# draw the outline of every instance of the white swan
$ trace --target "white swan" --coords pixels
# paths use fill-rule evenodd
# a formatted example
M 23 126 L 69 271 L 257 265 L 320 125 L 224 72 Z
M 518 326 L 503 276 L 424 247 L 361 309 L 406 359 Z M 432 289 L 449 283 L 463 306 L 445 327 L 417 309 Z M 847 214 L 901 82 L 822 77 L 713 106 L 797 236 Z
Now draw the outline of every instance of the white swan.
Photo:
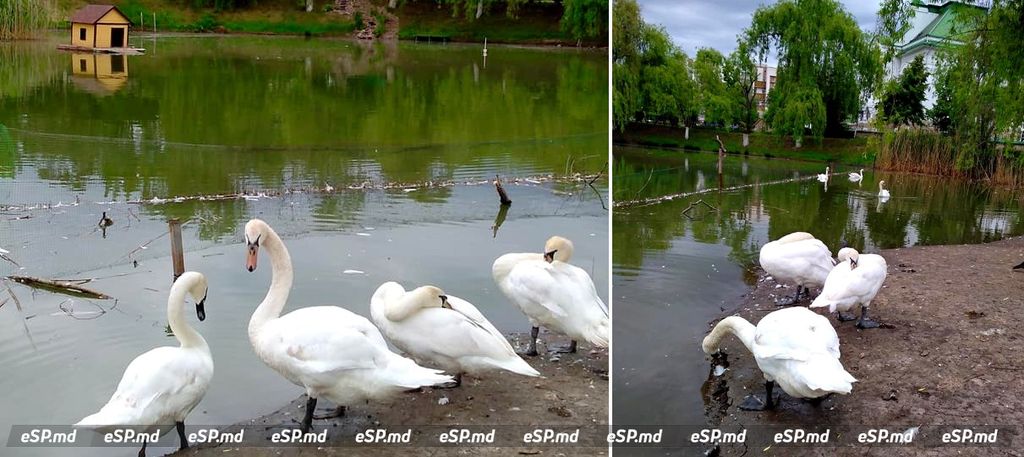
M 885 180 L 881 180 L 879 183 L 879 190 L 878 197 L 882 202 L 886 201 L 890 198 L 890 194 L 888 190 L 884 188 Z
M 817 178 L 819 182 L 826 182 L 829 180 L 830 174 L 830 167 L 826 167 L 825 173 L 821 174 L 817 174 Z
M 411 360 L 391 352 L 378 329 L 365 318 L 338 306 L 322 306 L 302 308 L 280 316 L 293 282 L 292 262 L 282 240 L 271 227 L 262 220 L 254 219 L 245 225 L 245 238 L 248 246 L 247 269 L 252 272 L 256 268 L 259 248 L 264 248 L 271 259 L 272 281 L 267 295 L 252 315 L 248 328 L 249 339 L 257 355 L 268 365 L 294 384 L 304 387 L 308 396 L 304 420 L 301 425 L 303 433 L 310 430 L 318 397 L 324 397 L 338 405 L 341 412 L 344 406 L 369 399 L 380 400 L 405 390 L 452 382 L 452 377 L 444 375 L 439 371 L 419 366 Z
M 759 261 L 762 268 L 780 283 L 785 282 L 795 283 L 797 287 L 796 295 L 790 300 L 783 300 L 778 303 L 788 305 L 798 302 L 803 288 L 809 295 L 809 286 L 822 286 L 834 265 L 830 250 L 821 241 L 814 238 L 811 234 L 804 232 L 794 232 L 774 241 L 765 244 L 760 250 Z
M 859 304 L 861 306 L 861 314 L 857 324 L 857 328 L 877 328 L 879 325 L 868 317 L 869 306 L 881 288 L 887 275 L 887 263 L 882 256 L 874 254 L 859 254 L 854 248 L 842 248 L 837 255 L 840 263 L 829 273 L 821 293 L 811 304 L 811 308 L 828 307 L 830 312 L 838 312 L 838 320 L 843 321 L 855 320 L 853 316 L 843 314 Z
M 859 173 L 857 172 L 852 172 L 848 174 L 848 177 L 849 181 L 854 182 L 860 182 L 863 178 L 864 170 L 860 169 Z
M 462 373 L 476 374 L 501 369 L 528 376 L 540 376 L 538 372 L 517 355 L 507 340 L 471 303 L 451 295 L 447 295 L 439 288 L 432 286 L 424 286 L 407 292 L 401 285 L 395 282 L 386 282 L 378 288 L 371 299 L 371 318 L 389 342 L 415 360 L 426 365 L 439 367 L 455 375 L 455 386 L 461 385 Z
M 177 428 L 181 449 L 189 447 L 184 432 L 184 420 L 205 395 L 214 371 L 210 350 L 204 338 L 186 322 L 183 309 L 186 292 L 196 300 L 197 315 L 200 321 L 205 320 L 205 301 L 208 289 L 205 277 L 199 272 L 184 272 L 172 285 L 168 299 L 167 312 L 169 325 L 180 346 L 155 348 L 137 357 L 128 365 L 113 396 L 99 411 L 80 420 L 75 426 L 107 432 L 117 428 L 130 428 L 140 432 L 150 433 L 159 428 L 162 434 L 170 430 L 172 424 Z M 145 455 L 145 441 L 139 455 Z
M 772 312 L 767 315 L 755 326 L 741 317 L 731 316 L 721 320 L 703 340 L 702 347 L 706 355 L 718 352 L 720 340 L 729 333 L 736 335 L 753 355 L 766 380 L 766 398 L 763 402 L 752 394 L 740 405 L 740 409 L 751 410 L 772 409 L 775 405 L 772 393 L 775 382 L 791 397 L 817 399 L 831 393 L 848 394 L 852 389 L 852 383 L 857 381 L 843 367 L 840 361 L 839 341 L 836 333 L 827 318 L 802 307 L 793 307 Z
M 544 253 L 508 253 L 496 259 L 492 267 L 492 276 L 504 294 L 526 314 L 531 323 L 531 342 L 527 355 L 537 355 L 536 342 L 540 325 L 571 337 L 571 344 L 560 352 L 575 352 L 578 339 L 600 347 L 607 347 L 609 343 L 610 325 L 608 309 L 598 295 L 590 276 L 583 270 L 568 263 L 573 253 L 573 243 L 564 237 L 553 236 L 545 243 Z

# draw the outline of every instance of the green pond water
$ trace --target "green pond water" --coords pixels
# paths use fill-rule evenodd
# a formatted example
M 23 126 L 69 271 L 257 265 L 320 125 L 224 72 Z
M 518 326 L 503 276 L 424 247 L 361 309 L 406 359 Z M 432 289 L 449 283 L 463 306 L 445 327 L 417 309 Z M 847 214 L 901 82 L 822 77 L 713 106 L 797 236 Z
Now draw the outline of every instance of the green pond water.
M 1024 233 L 1019 195 L 1006 190 L 927 176 L 866 171 L 863 183 L 849 182 L 846 168 L 830 178 L 827 188 L 814 175 L 824 172 L 825 164 L 755 158 L 731 155 L 726 159 L 720 193 L 715 155 L 617 146 L 612 150 L 615 203 L 707 191 L 645 206 L 618 206 L 613 211 L 613 280 L 615 307 L 614 344 L 614 422 L 622 424 L 705 425 L 701 387 L 708 374 L 708 364 L 699 344 L 708 330 L 708 322 L 739 307 L 741 297 L 758 278 L 755 269 L 760 246 L 793 231 L 808 231 L 826 243 L 835 255 L 843 241 L 865 253 L 906 246 L 985 242 Z M 877 197 L 879 179 L 885 181 L 893 196 L 884 202 Z M 880 308 L 875 311 L 883 320 L 887 310 Z
M 528 320 L 499 293 L 490 276 L 490 263 L 504 252 L 540 251 L 547 237 L 558 233 L 576 242 L 575 263 L 590 272 L 602 297 L 607 298 L 608 257 L 607 180 L 599 179 L 592 188 L 573 176 L 598 173 L 607 164 L 607 59 L 602 53 L 492 46 L 485 62 L 478 46 L 449 46 L 257 37 L 134 37 L 132 45 L 147 48 L 146 54 L 109 61 L 55 51 L 64 34 L 43 41 L 0 44 L 0 243 L 21 267 L 0 260 L 0 273 L 51 278 L 96 278 L 86 285 L 118 300 L 93 300 L 35 291 L 10 282 L 22 310 L 11 300 L 0 306 L 1 436 L 14 424 L 69 424 L 98 409 L 109 398 L 129 361 L 147 349 L 177 343 L 165 334 L 167 294 L 171 278 L 167 219 L 184 220 L 185 268 L 205 273 L 210 282 L 206 321 L 195 325 L 211 345 L 217 371 L 207 396 L 188 419 L 193 424 L 226 425 L 274 411 L 302 393 L 255 358 L 246 335 L 247 321 L 269 286 L 269 267 L 246 273 L 241 229 L 248 218 L 262 217 L 278 230 L 291 251 L 297 278 L 287 308 L 334 303 L 367 316 L 371 294 L 383 281 L 396 280 L 408 287 L 431 283 L 476 304 L 502 332 L 527 331 Z M 134 455 L 136 449 L 6 449 L 3 455 Z M 519 179 L 506 185 L 514 203 L 507 213 L 500 212 L 492 178 Z M 115 223 L 104 231 L 96 226 L 104 210 Z M 10 295 L 0 288 L 0 303 Z

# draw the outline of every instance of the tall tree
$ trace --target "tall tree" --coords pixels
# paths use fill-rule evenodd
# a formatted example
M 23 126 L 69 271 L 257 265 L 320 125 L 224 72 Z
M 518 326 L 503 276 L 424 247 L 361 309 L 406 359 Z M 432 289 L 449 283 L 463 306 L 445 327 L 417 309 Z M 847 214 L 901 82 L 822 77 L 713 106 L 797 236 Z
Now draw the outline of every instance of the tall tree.
M 613 96 L 613 122 L 622 131 L 640 110 L 642 99 L 640 91 L 640 48 L 643 38 L 644 23 L 640 15 L 639 6 L 635 0 L 615 0 L 613 4 L 612 64 Z
M 925 113 L 923 104 L 928 82 L 928 73 L 924 66 L 923 56 L 918 55 L 903 71 L 899 77 L 890 80 L 884 86 L 878 108 L 880 119 L 893 126 L 922 124 Z
M 734 109 L 734 120 L 744 132 L 749 133 L 753 131 L 759 118 L 756 94 L 754 84 L 757 78 L 757 67 L 750 58 L 749 51 L 742 45 L 729 55 L 725 62 L 723 78 L 727 88 L 730 104 Z
M 1024 0 L 992 0 L 989 8 L 977 8 L 961 5 L 957 11 L 957 22 L 954 27 L 956 42 L 940 55 L 941 62 L 936 72 L 940 83 L 939 96 L 948 96 L 949 107 L 945 110 L 954 133 L 954 140 L 958 150 L 957 165 L 961 170 L 991 171 L 999 143 L 1010 142 L 1024 127 L 1024 21 Z
M 751 26 L 744 32 L 744 40 L 763 62 L 769 51 L 777 50 L 779 65 L 776 84 L 769 96 L 766 120 L 778 133 L 800 139 L 807 127 L 815 138 L 844 131 L 844 122 L 859 112 L 862 92 L 873 89 L 880 77 L 881 61 L 880 51 L 859 28 L 856 22 L 836 0 L 783 0 L 773 5 L 760 7 L 755 11 Z
M 605 25 L 608 12 L 608 0 L 563 0 L 564 9 L 561 24 L 562 29 L 578 40 L 600 36 L 606 30 Z
M 725 60 L 724 56 L 718 51 L 710 48 L 703 48 L 698 50 L 696 57 L 693 64 L 698 93 L 699 107 L 706 123 L 719 124 L 726 126 L 731 125 L 734 117 L 734 108 L 728 95 L 725 83 L 723 79 Z

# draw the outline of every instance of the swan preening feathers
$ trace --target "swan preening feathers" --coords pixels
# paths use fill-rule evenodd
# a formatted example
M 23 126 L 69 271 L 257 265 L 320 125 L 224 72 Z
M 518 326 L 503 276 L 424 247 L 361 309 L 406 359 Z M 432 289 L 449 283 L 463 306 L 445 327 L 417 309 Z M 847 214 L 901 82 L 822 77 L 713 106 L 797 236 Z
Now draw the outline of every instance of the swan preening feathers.
M 387 282 L 379 287 L 371 299 L 371 317 L 389 342 L 415 360 L 426 365 L 440 368 L 456 376 L 456 385 L 461 384 L 461 373 L 477 374 L 497 370 L 503 370 L 527 376 L 540 376 L 538 372 L 518 356 L 505 338 L 471 303 L 451 295 L 446 295 L 439 287 L 425 286 L 407 291 L 397 282 Z
M 107 431 L 116 428 L 132 428 L 142 432 L 150 432 L 159 427 L 168 426 L 161 431 L 169 431 L 172 424 L 176 426 L 182 449 L 188 446 L 184 433 L 184 419 L 203 398 L 212 379 L 214 368 L 210 350 L 204 338 L 186 322 L 183 309 L 186 294 L 190 294 L 196 302 L 198 320 L 205 320 L 205 302 L 208 288 L 205 276 L 196 272 L 184 272 L 172 285 L 168 300 L 167 311 L 169 326 L 180 343 L 180 347 L 162 347 L 151 350 L 135 358 L 128 366 L 113 396 L 99 411 L 80 420 L 75 426 Z M 144 455 L 145 443 L 139 455 Z
M 805 232 L 794 232 L 766 244 L 760 249 L 759 262 L 762 268 L 779 282 L 795 283 L 797 287 L 796 293 L 792 299 L 779 301 L 784 305 L 793 304 L 799 301 L 803 288 L 809 295 L 809 286 L 821 287 L 834 265 L 830 250 L 819 240 L 815 239 L 813 235 Z
M 308 396 L 305 414 L 301 427 L 304 432 L 309 432 L 318 398 L 327 398 L 341 407 L 368 399 L 381 400 L 405 390 L 451 382 L 453 378 L 433 369 L 425 368 L 406 358 L 391 352 L 379 330 L 365 318 L 338 306 L 322 306 L 302 308 L 280 316 L 293 282 L 292 262 L 282 240 L 270 226 L 261 220 L 253 219 L 246 224 L 245 231 L 248 253 L 246 267 L 250 272 L 256 269 L 260 249 L 265 250 L 270 259 L 273 274 L 269 291 L 252 316 L 248 327 L 249 339 L 257 355 L 269 366 L 293 383 L 304 388 Z
M 703 340 L 702 347 L 705 353 L 712 354 L 718 351 L 720 341 L 728 334 L 734 334 L 752 354 L 765 379 L 766 398 L 763 402 L 755 396 L 749 396 L 740 407 L 749 410 L 772 409 L 775 405 L 771 392 L 776 383 L 791 397 L 815 399 L 831 393 L 849 394 L 852 389 L 852 383 L 857 381 L 841 365 L 838 336 L 827 318 L 802 307 L 793 307 L 772 312 L 767 315 L 755 326 L 746 320 L 736 316 L 728 317 L 719 322 Z
M 540 325 L 570 337 L 571 343 L 563 352 L 575 352 L 578 340 L 582 340 L 599 347 L 608 347 L 610 328 L 608 309 L 598 295 L 590 276 L 583 270 L 569 263 L 573 252 L 573 243 L 569 240 L 556 235 L 547 240 L 542 253 L 508 253 L 496 259 L 492 267 L 493 278 L 503 293 L 526 314 L 531 323 L 531 341 L 527 355 L 537 355 L 536 342 Z
M 842 248 L 838 254 L 839 263 L 828 275 L 821 293 L 810 306 L 811 308 L 826 307 L 832 312 L 837 312 L 839 321 L 848 321 L 856 318 L 843 314 L 859 304 L 861 307 L 861 314 L 857 324 L 858 328 L 875 328 L 880 326 L 868 317 L 868 312 L 871 302 L 880 290 L 887 275 L 887 263 L 882 256 L 874 254 L 860 254 L 853 248 Z

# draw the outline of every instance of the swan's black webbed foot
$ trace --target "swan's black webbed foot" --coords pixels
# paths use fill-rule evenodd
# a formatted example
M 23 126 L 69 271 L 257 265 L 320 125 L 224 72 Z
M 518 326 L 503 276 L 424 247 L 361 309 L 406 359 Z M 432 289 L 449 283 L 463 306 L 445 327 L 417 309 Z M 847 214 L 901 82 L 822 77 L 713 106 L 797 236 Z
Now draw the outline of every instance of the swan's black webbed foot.
M 314 414 L 313 418 L 317 420 L 331 419 L 335 418 L 344 417 L 346 413 L 346 406 L 337 406 L 337 407 L 326 412 L 322 414 Z
M 800 301 L 801 295 L 809 296 L 809 289 L 802 286 L 803 285 L 798 285 L 796 294 L 792 297 L 784 297 L 778 300 L 776 304 L 781 307 L 786 306 L 794 306 Z
M 864 329 L 868 329 L 877 328 L 881 325 L 879 323 L 873 320 L 868 317 L 869 308 L 865 306 L 862 309 L 860 318 L 856 324 L 857 328 Z
M 570 353 L 577 353 L 577 340 L 571 340 L 570 344 L 566 346 L 556 349 L 552 352 L 565 354 Z
M 539 327 L 531 327 L 531 334 L 529 348 L 525 353 L 520 353 L 520 355 L 533 357 L 538 355 L 537 348 L 537 339 L 539 335 Z
M 837 313 L 837 320 L 841 322 L 846 322 L 850 321 L 857 320 L 857 317 L 852 314 L 840 311 L 838 312 Z
M 835 394 L 831 392 L 827 394 L 820 397 L 812 398 L 805 398 L 804 400 L 808 403 L 816 407 L 820 406 L 823 401 L 828 398 Z
M 739 407 L 741 410 L 752 411 L 757 411 L 770 410 L 774 409 L 777 403 L 773 396 L 773 392 L 774 382 L 770 381 L 765 382 L 766 393 L 765 400 L 761 400 L 761 398 L 753 394 L 746 397 Z
M 317 399 L 313 397 L 310 397 L 307 399 L 305 415 L 300 427 L 302 434 L 309 433 L 311 429 L 317 402 Z
M 188 442 L 185 435 L 184 423 L 181 421 L 177 421 L 175 424 L 176 428 L 179 438 L 180 442 L 180 446 L 179 450 L 185 449 L 189 447 Z

